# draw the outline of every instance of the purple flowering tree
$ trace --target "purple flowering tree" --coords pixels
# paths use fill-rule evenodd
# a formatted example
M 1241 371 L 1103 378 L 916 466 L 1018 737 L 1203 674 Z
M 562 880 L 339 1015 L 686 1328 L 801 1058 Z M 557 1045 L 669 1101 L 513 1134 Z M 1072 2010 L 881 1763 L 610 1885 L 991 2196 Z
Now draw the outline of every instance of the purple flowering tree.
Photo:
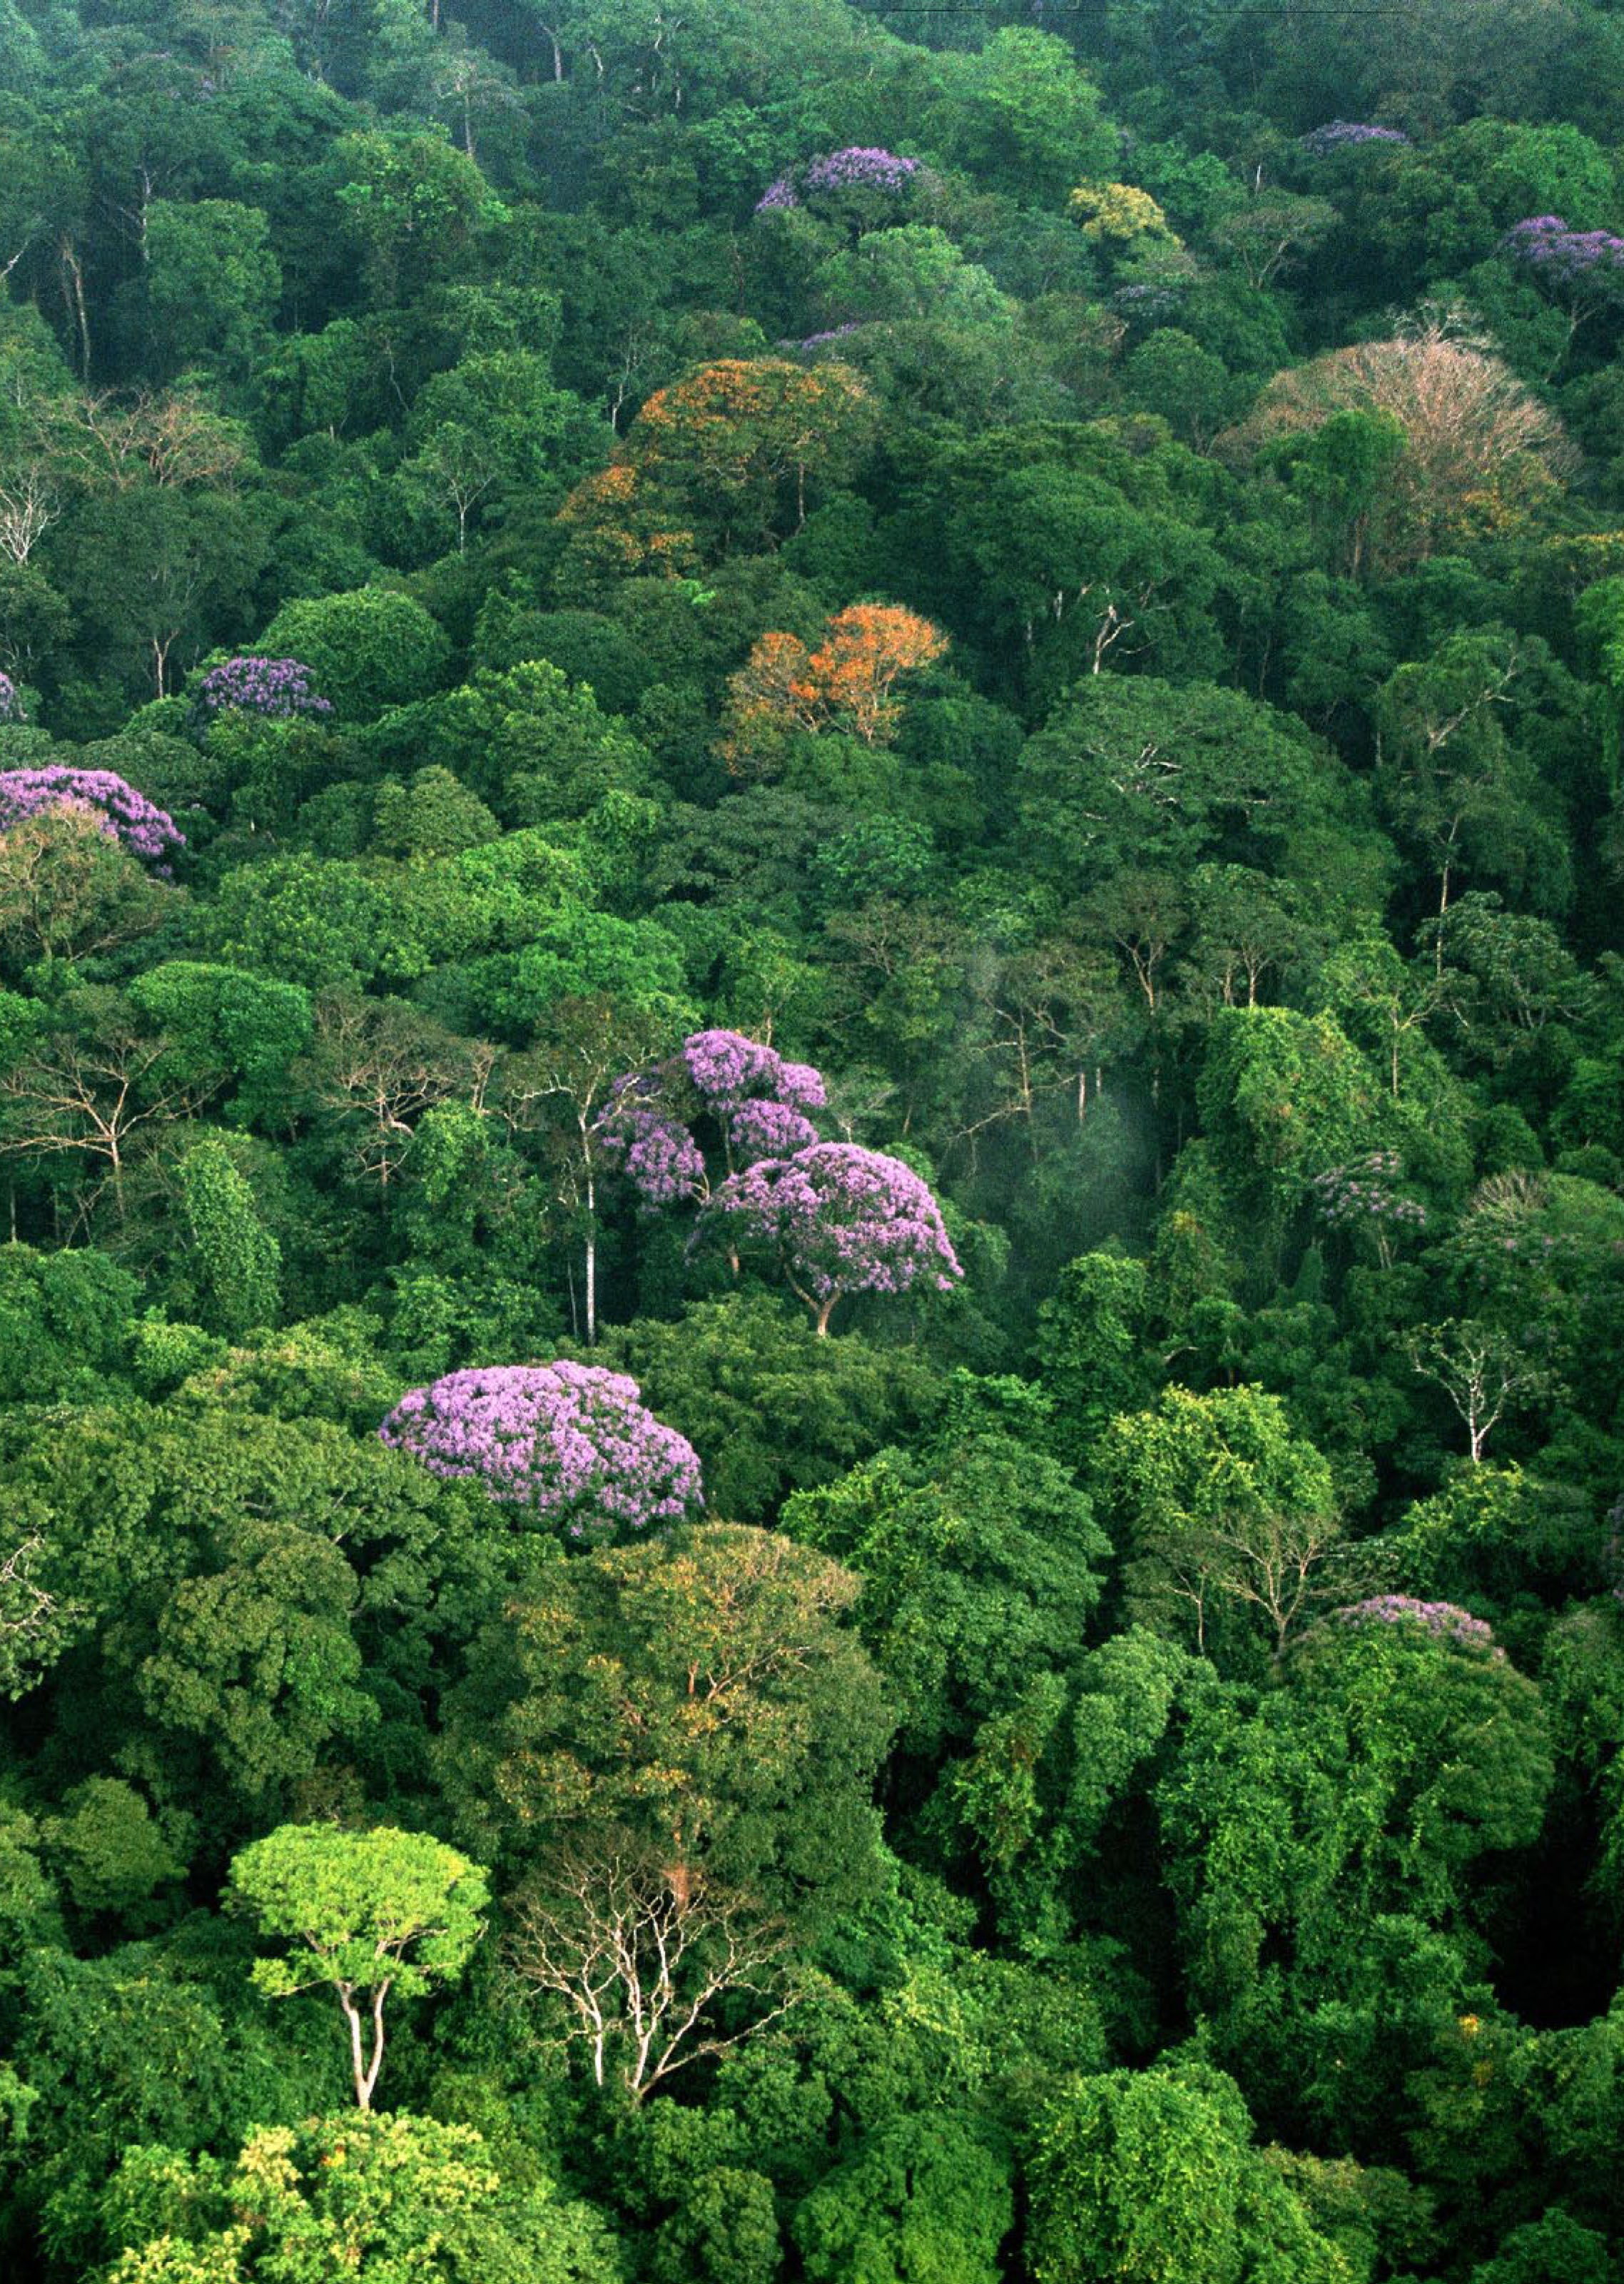
M 119 841 L 131 854 L 163 871 L 168 852 L 184 845 L 184 838 L 169 816 L 114 772 L 55 764 L 0 772 L 0 833 L 24 821 L 52 809 L 70 808 L 95 817 L 105 836 Z
M 0 724 L 25 724 L 27 717 L 17 687 L 10 677 L 0 671 Z
M 231 709 L 277 719 L 328 716 L 332 710 L 330 702 L 314 691 L 309 669 L 295 659 L 236 655 L 211 669 L 199 684 L 194 701 L 197 718 L 204 724 Z
M 1300 147 L 1311 157 L 1329 157 L 1343 153 L 1383 146 L 1408 146 L 1410 137 L 1396 129 L 1375 124 L 1337 120 L 1326 123 L 1300 137 Z
M 689 1442 L 647 1411 L 635 1380 L 600 1367 L 563 1360 L 548 1365 L 475 1368 L 455 1372 L 404 1396 L 378 1429 L 381 1442 L 412 1457 L 440 1477 L 478 1481 L 493 1500 L 519 1507 L 576 1545 L 598 1544 L 682 1521 L 704 1505 L 699 1460 Z
M 816 1143 L 788 1156 L 763 1159 L 724 1180 L 706 1205 L 696 1237 L 718 1232 L 731 1245 L 746 1244 L 772 1252 L 795 1294 L 812 1310 L 818 1335 L 826 1336 L 833 1310 L 843 1296 L 859 1292 L 904 1293 L 921 1279 L 945 1291 L 963 1274 L 929 1185 L 900 1160 L 848 1143 Z
M 850 146 L 817 155 L 777 178 L 759 199 L 754 210 L 758 215 L 792 210 L 808 199 L 830 199 L 854 192 L 894 198 L 900 194 L 920 171 L 918 160 L 877 146 Z
M 1403 1232 L 1421 1232 L 1427 1224 L 1425 1206 L 1402 1191 L 1403 1166 L 1398 1152 L 1385 1150 L 1371 1153 L 1351 1164 L 1333 1166 L 1313 1178 L 1310 1187 L 1320 1218 L 1333 1229 L 1372 1237 L 1383 1268 L 1392 1265 L 1395 1239 Z
M 1457 1606 L 1447 1602 L 1425 1600 L 1398 1593 L 1383 1593 L 1339 1608 L 1332 1614 L 1337 1621 L 1352 1625 L 1414 1626 L 1436 1639 L 1472 1650 L 1488 1651 L 1494 1647 L 1491 1626 Z
M 1565 307 L 1568 314 L 1568 345 L 1583 325 L 1605 309 L 1624 307 L 1624 238 L 1604 230 L 1572 230 L 1559 215 L 1529 216 L 1512 226 L 1501 241 L 1501 252 L 1527 272 L 1541 287 Z
M 826 1096 L 822 1076 L 812 1066 L 788 1061 L 772 1048 L 733 1030 L 713 1029 L 690 1035 L 678 1053 L 648 1072 L 629 1073 L 616 1081 L 596 1125 L 601 1148 L 619 1163 L 646 1211 L 707 1200 L 717 1184 L 759 1160 L 792 1154 L 818 1142 L 817 1130 L 805 1113 L 824 1107 Z

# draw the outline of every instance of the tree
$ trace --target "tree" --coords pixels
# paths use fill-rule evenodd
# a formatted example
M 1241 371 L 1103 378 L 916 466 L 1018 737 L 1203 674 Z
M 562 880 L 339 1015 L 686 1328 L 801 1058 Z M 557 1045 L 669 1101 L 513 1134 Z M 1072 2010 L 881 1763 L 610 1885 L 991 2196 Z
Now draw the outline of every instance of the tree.
M 699 1461 L 687 1440 L 653 1417 L 642 1404 L 636 1381 L 597 1367 L 563 1361 L 548 1365 L 465 1370 L 404 1396 L 378 1431 L 385 1445 L 407 1451 L 436 1475 L 475 1480 L 497 1501 L 519 1506 L 538 1521 L 555 1526 L 565 1537 L 589 1544 L 683 1520 L 704 1504 Z
M 545 358 L 526 349 L 503 348 L 465 356 L 449 372 L 434 375 L 421 391 L 413 408 L 411 433 L 416 449 L 402 467 L 402 479 L 436 506 L 449 506 L 456 517 L 458 553 L 465 551 L 471 518 L 490 495 L 536 489 L 555 469 L 574 400 L 553 384 Z
M 1088 1499 L 1062 1467 L 1011 1434 L 987 1431 L 945 1436 L 920 1456 L 888 1448 L 826 1488 L 796 1491 L 785 1503 L 778 1527 L 793 1538 L 850 1566 L 863 1581 L 853 1621 L 893 1692 L 903 1749 L 930 1764 L 967 1740 L 980 1723 L 1006 1709 L 1035 1672 L 1070 1667 L 1100 1598 L 1098 1569 L 1108 1548 Z
M 789 1061 L 770 1045 L 722 1027 L 690 1034 L 678 1054 L 651 1069 L 621 1073 L 594 1123 L 602 1148 L 617 1160 L 644 1208 L 651 1210 L 692 1201 L 707 1201 L 723 1177 L 753 1162 L 809 1146 L 819 1138 L 806 1113 L 826 1106 L 826 1091 L 821 1074 L 808 1065 Z M 719 1146 L 722 1171 L 712 1177 L 699 1137 Z
M 433 280 L 454 274 L 482 235 L 506 220 L 506 211 L 488 185 L 472 157 L 453 148 L 445 129 L 410 123 L 357 129 L 339 140 L 334 154 L 347 177 L 336 192 L 348 231 L 361 252 L 373 299 L 385 305 L 410 299 Z
M 1233 2080 L 1199 2064 L 1174 2064 L 1135 2071 L 1118 2069 L 1085 2080 L 1052 2104 L 1041 2118 L 1032 2172 L 1034 2203 L 1028 2251 L 1036 2284 L 1090 2284 L 1097 2276 L 1132 2277 L 1147 2284 L 1242 2284 L 1242 2279 L 1277 2274 L 1311 2284 L 1335 2284 L 1348 2272 L 1339 2249 L 1312 2228 L 1296 2199 L 1267 2170 L 1249 2145 L 1250 2120 Z
M 226 1142 L 207 1138 L 192 1145 L 181 1159 L 178 1170 L 183 1210 L 197 1259 L 205 1315 L 216 1329 L 238 1338 L 254 1326 L 274 1324 L 279 1313 L 281 1250 L 275 1236 L 266 1228 L 257 1211 L 252 1185 L 239 1169 Z
M 81 959 L 112 950 L 156 929 L 166 915 L 166 894 L 90 805 L 70 797 L 56 799 L 0 826 L 0 947 L 19 967 L 41 959 Z
M 1438 1325 L 1419 1326 L 1409 1336 L 1405 1348 L 1414 1372 L 1441 1388 L 1467 1433 L 1469 1460 L 1475 1466 L 1482 1463 L 1487 1440 L 1510 1405 L 1531 1399 L 1549 1385 L 1549 1376 L 1528 1354 L 1524 1332 L 1505 1332 L 1492 1325 L 1471 1320 L 1451 1320 Z
M 718 1899 L 735 1895 L 803 1932 L 873 1892 L 878 1873 L 871 1783 L 888 1729 L 878 1674 L 843 1623 L 859 1587 L 841 1567 L 771 1532 L 710 1523 L 593 1552 L 541 1573 L 486 1637 L 451 1704 L 441 1771 L 480 1845 L 537 1869 L 544 1895 L 551 1866 L 565 1856 L 591 1856 L 600 1834 L 623 1834 L 643 1860 L 660 1866 L 679 1897 L 702 1876 Z
M 1114 1521 L 1129 1560 L 1134 1596 L 1150 1608 L 1170 1600 L 1193 1611 L 1197 1651 L 1206 1652 L 1210 1605 L 1218 1599 L 1256 1611 L 1264 1619 L 1276 1660 L 1332 1590 L 1324 1574 L 1339 1535 L 1330 1469 L 1315 1446 L 1293 1434 L 1281 1400 L 1255 1388 L 1244 1386 L 1198 1396 L 1177 1387 L 1166 1389 L 1155 1411 L 1120 1416 L 1110 1424 L 1097 1450 L 1094 1467 L 1108 1527 Z
M 579 1209 L 582 1221 L 584 1340 L 589 1349 L 597 1342 L 598 1178 L 601 1166 L 621 1161 L 624 1122 L 614 1116 L 616 1092 L 628 1068 L 669 1033 L 666 994 L 650 989 L 646 962 L 639 962 L 636 995 L 603 990 L 552 995 L 527 1051 L 509 1060 L 503 1075 L 501 1108 L 516 1131 L 529 1128 L 543 1107 L 561 1111 L 567 1128 L 558 1184 L 561 1202 Z
M 945 1292 L 964 1274 L 928 1185 L 901 1161 L 848 1143 L 818 1143 L 784 1159 L 762 1159 L 722 1184 L 706 1207 L 699 1230 L 741 1245 L 760 1246 L 776 1256 L 791 1287 L 813 1313 L 816 1334 L 826 1336 L 834 1309 L 843 1296 L 861 1292 L 905 1293 L 921 1278 Z
M 108 2272 L 110 2284 L 323 2284 L 338 2272 L 363 2284 L 387 2284 L 407 2275 L 435 2284 L 613 2284 L 621 2272 L 606 2228 L 590 2207 L 562 2199 L 543 2173 L 504 2178 L 483 2135 L 470 2125 L 407 2115 L 351 2116 L 308 2119 L 297 2128 L 255 2126 L 230 2161 L 152 2143 L 129 2148 L 102 2198 L 105 2233 L 123 2249 Z
M 55 1027 L 43 1034 L 0 1077 L 0 1154 L 78 1162 L 101 1176 L 80 1201 L 80 1216 L 93 1213 L 104 1185 L 110 1187 L 118 1220 L 125 1218 L 125 1178 L 134 1138 L 148 1142 L 160 1125 L 195 1114 L 210 1088 L 173 1068 L 167 1038 L 149 1031 L 114 994 L 81 991 L 54 1010 Z
M 998 2254 L 1015 2221 L 1010 2162 L 971 2116 L 947 2109 L 891 2122 L 824 2178 L 797 2208 L 792 2227 L 808 2278 L 816 2284 L 840 2284 L 858 2277 L 866 2284 L 993 2284 L 1003 2272 Z
M 314 1825 L 285 1825 L 234 1857 L 228 1884 L 227 1902 L 254 1913 L 263 1933 L 295 1944 L 293 1953 L 255 1960 L 253 1981 L 269 1998 L 284 1998 L 322 1986 L 333 1990 L 348 2034 L 355 2100 L 363 2112 L 370 2109 L 385 2053 L 384 2008 L 392 1988 L 403 1998 L 425 1993 L 459 1976 L 483 1931 L 482 1912 L 489 1895 L 484 1870 L 429 1835 L 382 1827 L 361 1832 Z
M 837 362 L 805 369 L 779 358 L 721 359 L 647 398 L 610 468 L 579 489 L 565 510 L 566 519 L 598 537 L 596 552 L 629 573 L 671 551 L 657 531 L 705 533 L 713 552 L 770 542 L 792 503 L 797 528 L 806 522 L 808 484 L 816 475 L 836 480 L 854 464 L 871 429 L 872 405 L 856 373 Z M 627 531 L 626 545 L 607 544 L 616 526 Z
M 1438 915 L 1448 914 L 1453 882 L 1461 871 L 1512 879 L 1526 866 L 1530 843 L 1537 844 L 1542 823 L 1531 810 L 1525 778 L 1507 735 L 1504 718 L 1515 701 L 1514 685 L 1533 662 L 1526 647 L 1503 628 L 1452 635 L 1431 658 L 1400 666 L 1384 685 L 1378 699 L 1378 780 L 1394 824 L 1424 848 L 1439 880 Z M 1441 969 L 1444 946 L 1439 935 L 1436 958 Z
M 1392 415 L 1404 430 L 1405 450 L 1385 471 L 1371 519 L 1370 548 L 1373 567 L 1389 573 L 1405 568 L 1480 532 L 1519 528 L 1552 502 L 1573 460 L 1559 421 L 1482 342 L 1453 333 L 1446 317 L 1433 312 L 1411 333 L 1335 350 L 1309 364 L 1276 376 L 1236 436 L 1239 448 L 1254 450 L 1284 434 L 1316 430 L 1335 415 L 1351 411 Z
M 425 1111 L 464 1093 L 477 1103 L 489 1077 L 495 1051 L 451 1032 L 400 998 L 364 999 L 337 989 L 324 992 L 316 1005 L 312 1052 L 307 1069 L 316 1099 L 354 1130 L 353 1154 L 362 1173 L 385 1193 L 397 1179 Z
M 692 1302 L 672 1321 L 646 1315 L 608 1334 L 599 1352 L 637 1378 L 652 1409 L 681 1428 L 701 1455 L 711 1512 L 752 1523 L 770 1521 L 789 1490 L 829 1483 L 887 1443 L 909 1437 L 940 1400 L 940 1376 L 918 1349 L 873 1345 L 855 1333 L 839 1341 L 818 1340 L 810 1318 L 767 1294 L 734 1293 L 725 1299 Z
M 0 771 L 0 836 L 8 833 L 29 818 L 63 809 L 88 817 L 102 834 L 144 862 L 164 872 L 171 852 L 183 846 L 185 838 L 165 811 L 113 771 L 56 763 Z
M 265 630 L 257 646 L 268 655 L 288 655 L 304 664 L 317 687 L 342 720 L 371 720 L 387 706 L 405 704 L 427 696 L 440 680 L 450 649 L 446 636 L 423 605 L 406 594 L 381 587 L 371 587 L 285 603 Z
M 672 1866 L 647 1850 L 605 1834 L 546 1868 L 513 1899 L 504 1953 L 512 1975 L 528 1990 L 562 2001 L 566 2043 L 585 2045 L 595 2085 L 616 2083 L 637 2104 L 691 2061 L 726 2052 L 785 2014 L 796 1998 L 784 1974 L 790 1942 L 785 1923 L 685 1866 Z M 714 2019 L 724 2002 L 729 2029 Z
M 0 1400 L 9 1404 L 95 1397 L 121 1373 L 137 1317 L 137 1284 L 126 1269 L 90 1248 L 44 1252 L 13 1241 L 0 1248 Z
M 1074 685 L 1023 753 L 1017 786 L 1022 856 L 1045 873 L 1086 888 L 1106 886 L 1128 865 L 1148 872 L 1168 865 L 1183 876 L 1203 860 L 1236 863 L 1323 888 L 1328 861 L 1346 876 L 1350 902 L 1358 897 L 1370 855 L 1356 825 L 1350 785 L 1337 764 L 1323 762 L 1299 721 L 1273 708 L 1217 687 L 1176 685 L 1151 677 L 1102 675 Z
M 746 770 L 790 731 L 815 734 L 828 729 L 855 737 L 870 747 L 892 744 L 901 725 L 903 708 L 893 693 L 902 676 L 919 671 L 946 653 L 948 638 L 918 614 L 896 606 L 858 604 L 831 617 L 816 646 L 810 649 L 793 635 L 772 631 L 759 637 L 747 661 L 729 683 L 729 726 L 724 748 L 732 767 Z
M 170 377 L 208 360 L 216 363 L 240 400 L 270 345 L 271 324 L 282 290 L 281 270 L 270 246 L 268 217 L 259 208 L 217 198 L 183 201 L 158 198 L 146 211 L 147 290 L 163 372 Z

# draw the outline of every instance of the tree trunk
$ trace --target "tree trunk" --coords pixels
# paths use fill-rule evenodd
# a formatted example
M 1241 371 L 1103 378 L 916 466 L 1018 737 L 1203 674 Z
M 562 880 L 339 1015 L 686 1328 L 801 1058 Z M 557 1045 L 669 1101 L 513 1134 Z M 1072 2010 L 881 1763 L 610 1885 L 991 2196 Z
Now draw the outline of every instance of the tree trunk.
M 585 1245 L 584 1273 L 586 1343 L 589 1348 L 596 1345 L 596 1246 L 595 1185 L 589 1159 L 586 1189 L 588 1224 Z
M 369 2054 L 359 2007 L 355 2003 L 352 1986 L 340 1986 L 339 1992 L 340 2003 L 350 2033 L 353 2082 L 358 2107 L 364 2114 L 370 2110 L 384 2054 L 383 2010 L 390 1983 L 387 1978 L 376 1987 L 371 2009 L 371 2027 Z

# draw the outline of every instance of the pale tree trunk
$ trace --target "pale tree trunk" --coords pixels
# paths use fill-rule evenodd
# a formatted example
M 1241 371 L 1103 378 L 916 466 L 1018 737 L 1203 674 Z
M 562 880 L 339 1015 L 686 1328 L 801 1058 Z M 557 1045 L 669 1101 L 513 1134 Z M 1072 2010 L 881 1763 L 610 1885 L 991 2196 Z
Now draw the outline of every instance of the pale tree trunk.
M 363 2016 L 355 1998 L 353 1984 L 338 1985 L 340 2002 L 350 2035 L 354 2088 L 359 2108 L 364 2113 L 370 2111 L 386 2048 L 382 2013 L 391 1981 L 386 1978 L 375 1988 L 370 2010 L 370 2037 L 363 2031 Z
M 596 1305 L 597 1263 L 595 1177 L 592 1165 L 591 1150 L 585 1118 L 582 1116 L 579 1121 L 582 1141 L 587 1216 L 584 1267 L 584 1292 L 586 1344 L 590 1348 L 596 1345 L 597 1318 Z

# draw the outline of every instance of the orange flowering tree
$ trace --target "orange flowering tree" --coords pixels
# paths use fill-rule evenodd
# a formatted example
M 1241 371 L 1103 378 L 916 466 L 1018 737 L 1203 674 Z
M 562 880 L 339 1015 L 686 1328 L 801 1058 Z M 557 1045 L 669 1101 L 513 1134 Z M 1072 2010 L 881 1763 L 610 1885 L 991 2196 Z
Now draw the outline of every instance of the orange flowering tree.
M 610 466 L 575 488 L 559 518 L 574 529 L 572 554 L 584 570 L 598 573 L 689 568 L 683 553 L 698 538 L 713 558 L 737 544 L 756 549 L 806 520 L 808 484 L 816 478 L 842 476 L 873 434 L 874 406 L 857 374 L 835 361 L 805 368 L 780 358 L 716 360 L 652 395 L 643 406 Z
M 837 730 L 873 748 L 890 744 L 903 714 L 895 688 L 902 675 L 920 670 L 945 654 L 949 639 L 932 622 L 900 606 L 859 603 L 830 617 L 815 649 L 790 632 L 769 631 L 757 640 L 745 666 L 730 678 L 724 753 L 734 768 L 761 762 L 785 732 Z

